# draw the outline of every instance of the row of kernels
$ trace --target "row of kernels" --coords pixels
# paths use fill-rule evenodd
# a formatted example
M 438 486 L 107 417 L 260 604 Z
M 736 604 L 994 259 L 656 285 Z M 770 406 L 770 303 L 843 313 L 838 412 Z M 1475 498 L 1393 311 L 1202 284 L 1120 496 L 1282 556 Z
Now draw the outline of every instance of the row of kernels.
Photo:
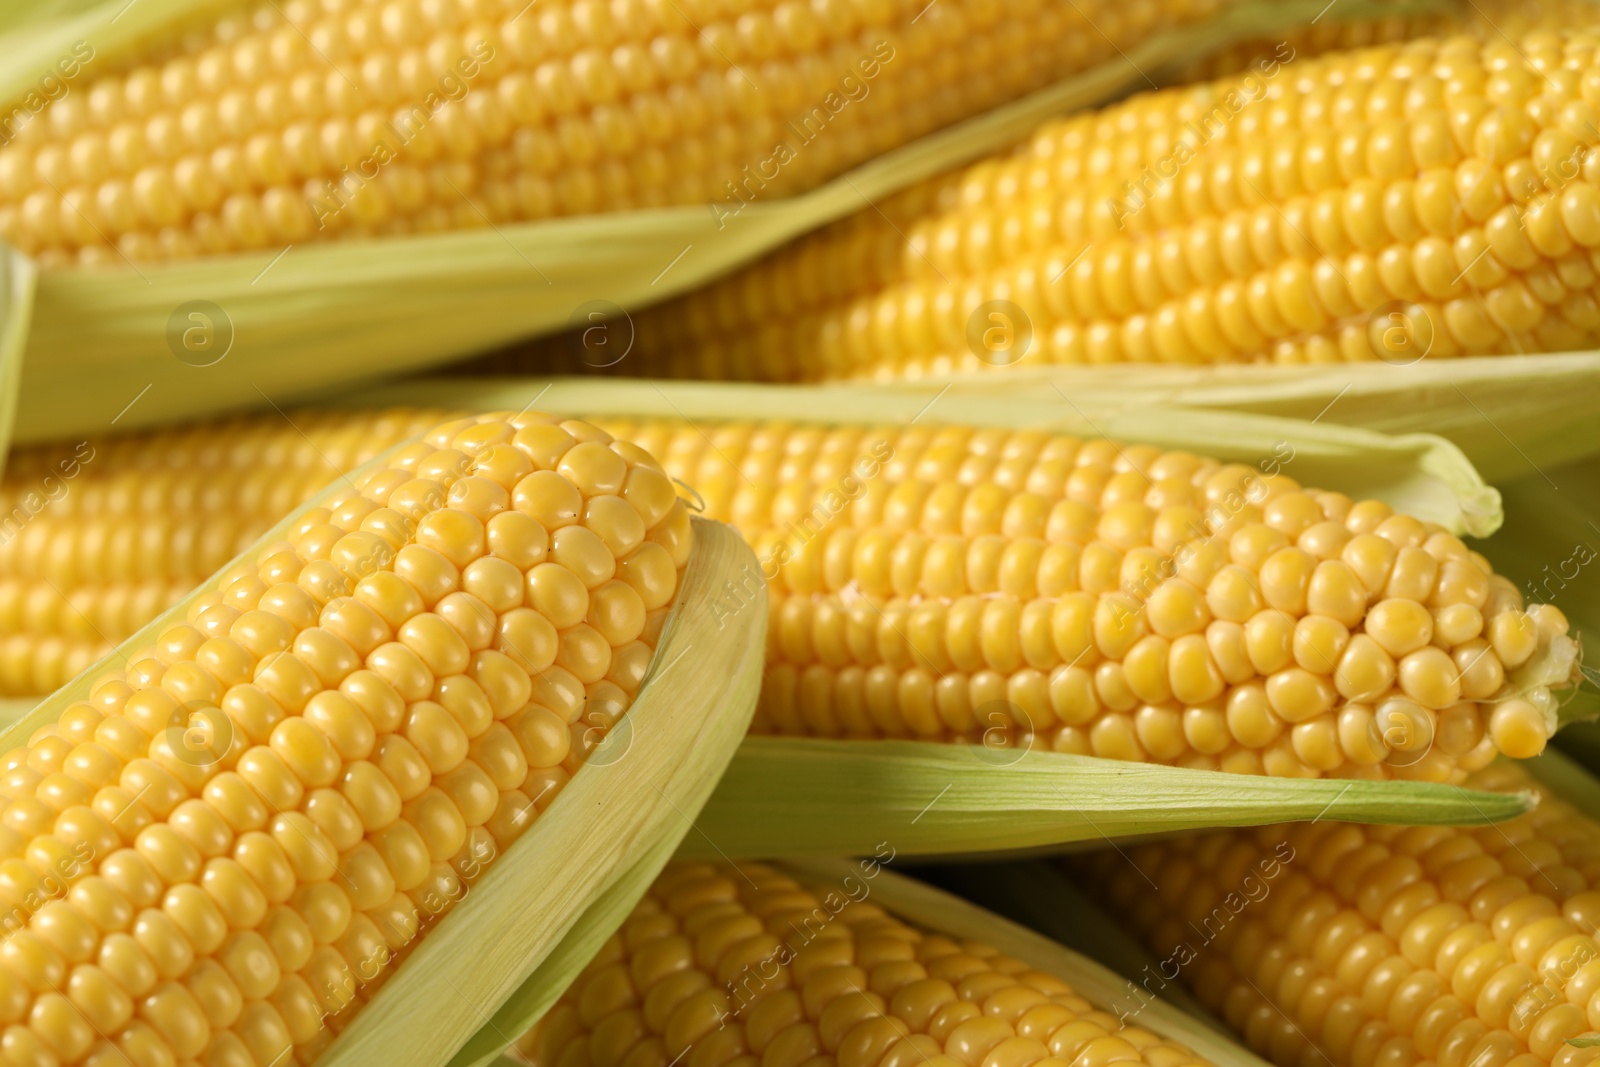
M 1003 283 L 981 287 L 994 299 L 1024 299 L 1023 309 L 1045 360 L 1064 363 L 1273 359 L 1283 363 L 1412 358 L 1413 350 L 1439 356 L 1497 351 L 1508 346 L 1549 350 L 1576 345 L 1596 331 L 1592 290 L 1584 288 L 1550 306 L 1470 242 L 1448 251 L 1443 243 L 1429 238 L 1413 248 L 1396 244 L 1377 256 L 1361 251 L 1315 262 L 1293 258 L 1271 271 L 1188 292 L 1149 311 L 1130 311 L 1126 319 L 1062 317 Z M 709 356 L 737 363 L 757 351 L 797 357 L 774 361 L 786 367 L 809 367 L 808 378 L 917 376 L 987 369 L 984 359 L 968 350 L 963 329 L 970 300 L 923 298 L 920 287 L 867 298 L 836 332 L 830 318 L 818 317 L 704 345 Z M 1371 313 L 1391 303 L 1405 304 L 1404 319 L 1371 320 Z M 950 311 L 932 320 L 919 317 L 930 304 L 942 302 Z M 680 355 L 663 360 L 682 371 L 694 371 L 693 360 Z M 1501 270 L 1494 278 L 1460 278 L 1463 266 L 1470 271 Z M 1386 333 L 1397 321 L 1407 331 L 1404 340 Z M 702 345 L 698 340 L 673 351 L 694 353 Z M 1440 291 L 1431 279 L 1446 279 L 1450 292 Z M 876 330 L 879 322 L 895 324 L 893 330 Z
M 1371 703 L 1339 702 L 1309 686 L 1295 673 L 1206 694 L 1202 703 L 1175 703 L 1170 690 L 1153 697 L 1135 694 L 1121 664 L 1105 663 L 1096 671 L 1063 666 L 1048 674 L 1027 667 L 1008 676 L 995 671 L 936 674 L 920 667 L 795 665 L 784 663 L 769 669 L 756 731 L 802 736 L 901 737 L 1027 748 L 1033 735 L 1050 735 L 1054 750 L 1116 758 L 1215 767 L 1217 762 L 1194 759 L 1235 753 L 1241 769 L 1261 769 L 1252 753 L 1277 752 L 1316 773 L 1356 774 L 1378 765 L 1405 776 L 1454 777 L 1493 758 L 1498 746 L 1513 747 L 1498 705 L 1491 718 L 1488 706 L 1466 700 L 1436 711 L 1392 690 Z
M 951 595 L 881 598 L 850 591 L 821 595 L 778 595 L 769 621 L 774 652 L 790 663 L 872 664 L 1011 673 L 1026 667 L 1049 672 L 1065 664 L 1085 671 L 1109 664 L 1151 681 L 1138 689 L 1156 692 L 1168 687 L 1190 702 L 1203 702 L 1226 687 L 1292 670 L 1305 683 L 1354 700 L 1374 700 L 1395 685 L 1429 707 L 1441 708 L 1462 698 L 1486 699 L 1499 693 L 1508 670 L 1521 666 L 1537 646 L 1541 633 L 1528 614 L 1510 611 L 1497 615 L 1488 640 L 1474 637 L 1447 646 L 1431 642 L 1435 617 L 1413 600 L 1395 598 L 1378 602 L 1357 633 L 1325 614 L 1294 615 L 1276 607 L 1261 607 L 1240 621 L 1202 617 L 1194 627 L 1154 627 L 1167 598 L 1155 599 L 1155 610 L 1120 591 L 1097 597 L 1080 591 L 1051 597 Z

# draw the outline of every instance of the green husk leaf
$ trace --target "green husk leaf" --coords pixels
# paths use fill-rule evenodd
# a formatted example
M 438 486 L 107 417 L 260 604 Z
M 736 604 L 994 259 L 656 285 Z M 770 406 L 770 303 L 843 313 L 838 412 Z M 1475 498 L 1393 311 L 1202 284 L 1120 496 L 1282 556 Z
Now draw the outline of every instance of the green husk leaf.
M 698 821 L 702 834 L 684 841 L 684 853 L 702 858 L 751 858 L 770 854 L 778 841 L 785 855 L 870 853 L 883 840 L 905 855 L 956 855 L 1041 849 L 1207 827 L 1246 826 L 1321 819 L 1396 825 L 1485 824 L 1518 816 L 1532 807 L 1528 795 L 1477 791 L 1433 783 L 1287 779 L 1126 762 L 1093 757 L 933 742 L 832 740 L 753 736 L 744 741 Z
M 709 608 L 725 583 L 757 566 L 754 554 L 731 526 L 694 518 L 695 543 L 678 596 L 641 689 L 623 721 L 531 826 L 446 915 L 319 1058 L 324 1067 L 394 1061 L 444 1063 L 466 1045 L 477 1063 L 493 1057 L 516 1035 L 494 1029 L 492 1015 L 505 1003 L 536 1003 L 549 986 L 526 986 L 538 967 L 567 980 L 577 969 L 559 950 L 568 936 L 603 939 L 650 884 L 680 839 L 689 832 L 713 784 L 746 731 L 759 694 L 765 638 L 765 589 L 751 610 L 723 618 Z M 212 586 L 209 581 L 151 622 L 111 654 L 0 730 L 0 743 L 9 750 L 89 693 L 93 680 L 122 661 L 123 650 L 149 645 L 163 629 L 184 619 L 191 603 Z M 297 517 L 346 486 L 341 480 L 264 534 L 257 546 L 283 538 Z
M 1600 783 L 1594 775 L 1594 766 L 1569 750 L 1565 752 L 1554 748 L 1549 748 L 1539 756 L 1517 763 L 1556 794 L 1592 817 L 1600 817 Z
M 1156 961 L 1127 929 L 1107 913 L 1055 865 L 1038 859 L 990 864 L 972 864 L 918 869 L 918 877 L 955 893 L 977 905 L 1022 924 L 1060 944 L 1102 964 L 1127 981 L 1137 984 L 1146 982 Z M 1179 983 L 1166 981 L 1154 995 L 1231 1040 L 1233 1034 Z M 1128 1003 L 1126 989 L 1119 991 L 1119 1002 Z
M 870 892 L 867 898 L 905 920 L 952 937 L 979 941 L 1071 984 L 1075 991 L 1103 1010 L 1115 1012 L 1115 1004 L 1127 997 L 1125 980 L 1101 964 L 1016 923 L 921 882 L 881 868 L 868 884 Z M 1156 999 L 1138 1015 L 1138 1025 L 1185 1045 L 1219 1067 L 1266 1067 L 1262 1061 L 1231 1038 L 1168 1003 Z M 787 860 L 781 863 L 797 875 L 824 882 L 841 882 L 848 877 L 863 879 L 859 865 L 848 860 L 822 859 L 814 860 Z
M 1001 396 L 965 383 L 940 387 L 864 384 L 813 386 L 579 378 L 439 378 L 397 383 L 341 398 L 339 406 L 445 405 L 470 410 L 518 409 L 537 399 L 541 408 L 597 416 L 707 420 L 771 419 L 859 425 L 949 424 L 1057 431 L 1190 451 L 1286 474 L 1303 484 L 1381 500 L 1402 511 L 1457 531 L 1481 536 L 1497 528 L 1502 520 L 1499 493 L 1484 482 L 1457 447 L 1428 433 L 1391 436 L 1325 422 L 1146 406 L 1099 414 L 1087 411 L 1073 394 L 1049 389 L 1025 396 Z
M 24 348 L 28 336 L 38 272 L 31 260 L 0 242 L 0 473 L 4 470 L 5 444 L 10 439 L 15 419 Z
M 332 242 L 193 261 L 99 270 L 53 269 L 41 275 L 29 339 L 15 439 L 28 441 L 100 430 L 145 389 L 150 391 L 119 420 L 123 427 L 149 425 L 226 410 L 335 395 L 353 384 L 445 362 L 563 326 L 582 303 L 601 298 L 633 311 L 723 274 L 801 233 L 855 212 L 914 182 L 1007 147 L 1053 115 L 1111 99 L 1148 83 L 1143 73 L 1241 41 L 1280 33 L 1326 13 L 1333 19 L 1468 9 L 1442 0 L 1375 4 L 1346 0 L 1327 13 L 1324 0 L 1252 0 L 1232 6 L 1212 23 L 1158 34 L 1112 61 L 892 151 L 801 196 L 748 205 L 730 222 L 699 205 L 499 226 L 492 229 L 357 242 Z M 28 21 L 0 35 L 0 53 L 7 56 L 0 99 L 20 94 L 81 38 L 97 48 L 96 64 L 111 65 L 119 51 L 165 26 L 217 5 L 209 0 L 107 0 L 88 9 L 73 0 L 59 22 Z M 195 367 L 176 359 L 167 339 L 175 310 L 196 299 L 212 302 L 225 317 L 212 325 L 233 336 L 232 350 L 214 366 Z
M 448 1067 L 474 1067 L 493 1062 L 506 1047 L 544 1015 L 632 911 L 671 856 L 679 838 L 667 836 L 646 845 L 636 863 L 593 901 L 536 969 L 449 1061 Z
M 1600 661 L 1600 515 L 1594 503 L 1600 500 L 1600 467 L 1590 461 L 1557 466 L 1541 464 L 1536 471 L 1501 486 L 1507 512 L 1505 527 L 1476 547 L 1491 561 L 1497 571 L 1517 584 L 1527 601 L 1553 604 L 1568 617 L 1571 633 L 1577 644 L 1572 686 L 1555 692 L 1562 703 L 1557 716 L 1564 727 L 1557 737 L 1557 744 L 1583 746 L 1590 731 L 1581 721 L 1600 717 L 1600 687 L 1592 670 Z M 1597 730 L 1594 746 L 1600 757 L 1600 734 Z M 1600 759 L 1589 765 L 1600 770 Z
M 1591 1035 L 1568 1039 L 1566 1044 L 1576 1048 L 1584 1048 L 1600 1046 L 1600 1034 L 1593 1034 Z
M 1156 399 L 1167 405 L 1307 419 L 1320 418 L 1391 434 L 1429 432 L 1454 441 L 1489 482 L 1535 475 L 1537 469 L 1569 462 L 1600 451 L 1600 416 L 1591 400 L 1600 385 L 1600 351 L 1428 360 L 1402 366 L 1382 362 L 1300 366 L 1250 365 L 1198 366 L 1127 365 L 1096 367 L 1053 367 L 1025 359 L 1012 366 L 954 378 L 961 385 L 1024 398 L 1056 386 L 1068 392 L 1091 414 L 1137 409 Z M 941 380 L 925 386 L 936 390 L 945 383 Z

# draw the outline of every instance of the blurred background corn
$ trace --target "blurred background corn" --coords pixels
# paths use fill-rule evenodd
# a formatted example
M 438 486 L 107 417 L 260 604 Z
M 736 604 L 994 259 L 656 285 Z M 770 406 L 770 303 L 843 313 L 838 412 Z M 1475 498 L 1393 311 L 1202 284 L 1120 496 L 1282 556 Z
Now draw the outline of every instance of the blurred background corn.
M 241 8 L 150 45 L 130 62 L 89 60 L 68 94 L 0 139 L 0 236 L 50 265 L 112 263 L 270 249 L 321 239 L 446 231 L 499 223 L 679 204 L 709 204 L 721 214 L 809 187 L 891 147 L 1109 59 L 1155 32 L 1205 19 L 1227 0 L 1083 0 L 1072 5 L 1033 0 L 749 0 L 723 5 L 646 0 L 440 0 L 290 0 Z
M 1587 1064 L 1596 1054 L 1564 1043 L 1600 1028 L 1600 825 L 1504 762 L 1473 778 L 1476 786 L 1539 791 L 1540 808 L 1507 824 L 1479 828 L 1377 827 L 1327 822 L 1191 835 L 1068 861 L 1085 883 L 1158 958 L 1127 999 L 1130 1010 L 1171 981 L 1180 982 L 1259 1053 L 1282 1067 L 1436 1064 L 1440 1067 L 1533 1067 Z
M 14 1064 L 310 1064 L 480 873 L 536 819 L 636 695 L 691 546 L 688 514 L 649 455 L 586 424 L 526 413 L 447 422 L 297 521 L 289 537 L 231 569 L 148 648 L 123 648 L 124 668 L 101 675 L 89 694 L 4 757 L 0 793 L 0 893 L 7 932 L 0 958 L 0 1052 Z
M 1296 59 L 1286 43 L 1257 57 L 1251 71 L 1207 84 L 1142 94 L 1112 107 L 1051 122 L 1015 151 L 925 183 L 800 240 L 719 283 L 635 316 L 636 345 L 617 373 L 768 380 L 894 379 L 1038 364 L 1392 361 L 1581 348 L 1594 345 L 1600 324 L 1595 254 L 1600 245 L 1600 89 L 1593 31 L 1564 29 L 1423 39 Z M 583 370 L 585 354 L 546 343 L 534 356 Z
M 534 1067 L 667 1067 L 681 1058 L 688 1067 L 906 1067 L 1060 1067 L 1118 1062 L 1164 1067 L 1203 1063 L 1195 1053 L 1140 1026 L 1123 1028 L 1061 980 L 980 943 L 924 932 L 894 917 L 867 897 L 871 881 L 852 879 L 849 886 L 807 885 L 763 863 L 737 865 L 676 864 L 669 868 L 548 1014 L 516 1042 L 516 1056 Z
M 1458 538 L 1376 502 L 1302 487 L 1281 472 L 1293 448 L 1256 468 L 1188 454 L 1031 431 L 981 430 L 960 426 L 890 427 L 599 419 L 606 432 L 644 447 L 701 500 L 707 517 L 730 521 L 753 545 L 762 569 L 722 599 L 721 611 L 736 612 L 764 579 L 771 594 L 768 664 L 755 732 L 822 737 L 897 737 L 1047 750 L 1279 776 L 1412 777 L 1456 781 L 1502 752 L 1523 758 L 1540 752 L 1558 721 L 1548 676 L 1529 681 L 1546 649 L 1566 640 L 1567 619 L 1551 605 L 1525 605 L 1522 593 Z M 46 509 L 24 532 L 50 520 L 50 540 L 23 541 L 2 574 L 29 592 L 6 640 L 19 692 L 36 694 L 46 666 L 64 672 L 96 649 L 89 623 L 108 601 L 133 628 L 160 606 L 103 592 L 118 572 L 80 568 L 76 586 L 51 570 L 47 544 L 92 545 L 84 519 Z M 345 444 L 288 475 L 302 496 L 338 476 L 326 461 L 355 455 L 354 435 L 378 425 L 398 434 L 416 412 L 306 416 L 249 424 L 256 478 L 269 478 L 265 456 L 285 457 L 306 445 L 295 425 Z M 159 471 L 118 475 L 121 496 L 150 503 L 126 525 L 144 544 L 160 542 L 179 481 Z M 117 447 L 182 467 L 191 455 L 223 456 L 236 426 L 145 435 Z M 6 484 L 21 486 L 56 451 L 46 446 L 18 461 Z M 167 597 L 198 581 L 171 568 L 158 584 Z M 266 527 L 282 513 L 259 505 L 251 521 Z M 286 512 L 295 502 L 287 491 L 269 501 Z M 79 477 L 88 486 L 98 458 Z
M 1593 0 L 1474 0 L 1470 3 L 1388 14 L 1368 9 L 1357 17 L 1332 18 L 1333 9 L 1304 25 L 1296 25 L 1274 37 L 1241 40 L 1208 53 L 1176 68 L 1168 84 L 1192 83 L 1242 72 L 1255 60 L 1272 52 L 1281 40 L 1294 49 L 1297 56 L 1319 55 L 1325 52 L 1397 44 L 1418 38 L 1466 34 L 1481 39 L 1507 37 L 1514 40 L 1534 31 L 1577 28 L 1593 22 L 1597 15 Z
M 284 516 L 341 475 L 442 420 L 442 414 L 407 410 L 329 415 L 297 410 L 288 419 L 274 415 L 166 431 L 12 450 L 0 489 L 0 696 L 43 695 L 59 687 L 209 577 Z

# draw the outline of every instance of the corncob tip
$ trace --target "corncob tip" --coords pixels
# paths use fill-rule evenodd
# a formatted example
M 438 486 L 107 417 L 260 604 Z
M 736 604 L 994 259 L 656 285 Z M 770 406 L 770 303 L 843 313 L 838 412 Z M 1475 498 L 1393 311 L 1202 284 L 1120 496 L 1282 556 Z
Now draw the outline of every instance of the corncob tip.
M 553 1008 L 514 1044 L 519 1060 L 537 1067 L 663 1067 L 679 1059 L 693 1067 L 911 1067 L 1062 1067 L 1124 1061 L 1158 1067 L 1204 1063 L 1192 1051 L 1136 1025 L 1127 1026 L 1056 978 L 983 945 L 916 929 L 868 899 L 879 865 L 863 860 L 863 875 L 833 886 L 803 882 L 763 864 L 671 864 Z
M 80 699 L 0 760 L 0 897 L 7 933 L 0 957 L 0 1048 L 11 1063 L 270 1063 L 314 1060 L 468 886 L 536 819 L 635 699 L 692 545 L 687 512 L 649 454 L 583 422 L 520 412 L 447 422 L 290 523 L 285 538 L 231 568 L 147 647 L 124 650 L 125 668 L 103 673 Z

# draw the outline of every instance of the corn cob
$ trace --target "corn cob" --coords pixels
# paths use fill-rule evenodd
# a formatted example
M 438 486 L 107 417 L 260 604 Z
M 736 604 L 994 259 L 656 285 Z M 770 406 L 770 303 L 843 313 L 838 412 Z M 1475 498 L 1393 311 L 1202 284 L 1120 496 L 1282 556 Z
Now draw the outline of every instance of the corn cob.
M 722 611 L 737 611 L 764 578 L 771 595 L 769 656 L 756 732 L 833 737 L 904 737 L 1056 751 L 1275 775 L 1457 778 L 1503 752 L 1520 757 L 1538 753 L 1556 726 L 1551 676 L 1529 683 L 1546 650 L 1567 645 L 1565 617 L 1547 604 L 1525 609 L 1521 593 L 1457 538 L 1375 502 L 1302 488 L 1279 471 L 1292 447 L 1257 470 L 1186 454 L 1024 431 L 601 419 L 608 433 L 640 444 L 703 500 L 707 516 L 732 523 L 755 548 L 762 570 L 724 598 Z M 155 434 L 137 449 L 180 457 L 206 439 Z
M 808 885 L 766 865 L 679 865 L 669 868 L 553 1009 L 516 1043 L 520 1059 L 534 1067 L 663 1067 L 681 1058 L 690 1067 L 890 1067 L 911 1063 L 933 1067 L 1095 1067 L 1117 1061 L 1161 1067 L 1203 1063 L 1194 1052 L 1138 1026 L 1116 1032 L 1115 1020 L 1058 979 L 984 945 L 915 929 L 867 898 L 871 883 L 859 877 L 840 887 Z
M 636 695 L 691 547 L 688 514 L 649 455 L 586 424 L 526 413 L 447 422 L 296 521 L 289 537 L 230 569 L 148 648 L 140 648 L 0 763 L 0 898 L 7 932 L 0 961 L 0 1052 L 14 1064 L 271 1064 L 314 1061 L 479 874 L 539 816 Z
M 0 236 L 46 263 L 115 263 L 273 248 L 326 238 L 436 232 L 498 223 L 701 202 L 734 214 L 749 200 L 801 190 L 897 144 L 1110 58 L 1162 26 L 1195 22 L 1215 12 L 1224 0 L 996 4 L 986 0 L 758 0 L 718 6 L 643 0 L 566 0 L 529 9 L 521 0 L 453 0 L 436 4 L 394 0 L 288 0 L 231 13 L 147 50 L 123 69 L 100 70 L 89 60 L 77 85 L 33 122 L 22 107 L 0 131 Z
M 1459 778 L 1501 753 L 1536 755 L 1555 728 L 1554 699 L 1542 686 L 1508 682 L 1549 642 L 1570 648 L 1564 616 L 1548 604 L 1524 609 L 1520 593 L 1456 537 L 1374 502 L 1301 487 L 1279 471 L 1293 450 L 1261 465 L 1271 473 L 1176 452 L 1040 433 L 941 427 L 886 428 L 600 420 L 609 432 L 637 441 L 704 499 L 707 515 L 733 523 L 755 548 L 771 597 L 768 666 L 755 731 L 787 734 L 962 741 L 1274 775 Z M 743 591 L 734 589 L 724 610 L 737 610 Z
M 1596 267 L 1600 262 L 1600 84 L 1592 32 L 1539 31 L 1515 40 L 1427 39 L 1288 62 L 1293 51 L 1270 53 L 1244 77 L 1145 94 L 1114 107 L 1049 123 L 1019 149 L 917 187 L 799 241 L 724 281 L 636 317 L 637 350 L 619 372 L 764 380 L 885 379 L 990 370 L 1026 359 L 1035 364 L 1274 361 L 1296 363 L 1561 350 L 1591 346 L 1600 330 Z
M 1257 1051 L 1283 1067 L 1435 1064 L 1439 1067 L 1573 1065 L 1589 1062 L 1595 1053 L 1565 1045 L 1567 1040 L 1600 1028 L 1600 947 L 1594 938 L 1600 917 L 1600 826 L 1506 763 L 1479 774 L 1474 784 L 1490 788 L 1539 789 L 1541 807 L 1509 823 L 1476 829 L 1373 827 L 1325 822 L 1186 836 L 1072 863 L 1159 957 L 1119 1014 L 1136 1017 L 1141 1000 L 1178 979 Z
M 64 684 L 248 547 L 273 524 L 345 472 L 439 422 L 443 414 L 398 410 L 371 415 L 295 412 L 289 420 L 276 416 L 244 419 L 193 429 L 14 450 L 0 491 L 0 696 L 44 695 Z

